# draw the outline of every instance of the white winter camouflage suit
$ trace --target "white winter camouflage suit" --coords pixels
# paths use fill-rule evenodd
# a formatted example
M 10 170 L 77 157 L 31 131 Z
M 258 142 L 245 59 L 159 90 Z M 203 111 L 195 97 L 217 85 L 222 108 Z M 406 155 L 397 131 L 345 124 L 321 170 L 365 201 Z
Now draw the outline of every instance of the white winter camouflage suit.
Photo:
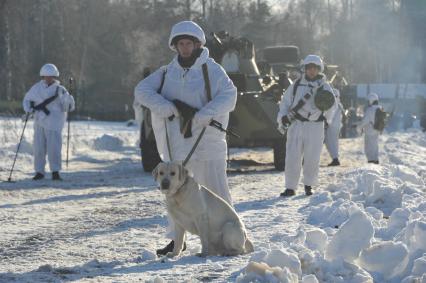
M 75 107 L 75 103 L 73 98 L 63 86 L 61 86 L 59 81 L 56 81 L 49 86 L 43 79 L 32 86 L 30 90 L 26 94 L 23 101 L 23 105 L 24 111 L 28 113 L 34 111 L 31 107 L 32 100 L 36 106 L 48 98 L 54 96 L 58 87 L 58 97 L 45 107 L 51 112 L 47 115 L 42 111 L 35 111 L 34 116 L 34 167 L 36 172 L 45 174 L 46 154 L 47 153 L 51 172 L 60 171 L 61 167 L 62 130 L 65 123 L 68 111 L 73 111 Z
M 203 51 L 192 66 L 188 70 L 181 67 L 177 60 L 177 54 L 170 64 L 159 69 L 138 84 L 135 89 L 135 97 L 137 101 L 151 110 L 152 123 L 158 149 L 162 160 L 166 162 L 171 160 L 176 161 L 183 161 L 190 151 L 203 127 L 213 118 L 222 124 L 223 128 L 227 128 L 229 117 L 229 112 L 234 109 L 236 101 L 236 89 L 222 67 L 209 57 L 209 53 L 207 48 L 202 47 Z M 215 128 L 207 126 L 205 133 L 186 167 L 194 174 L 195 180 L 213 191 L 231 204 L 232 203 L 226 176 L 226 166 L 227 146 L 225 133 L 221 132 Z M 178 99 L 195 108 L 200 109 L 194 117 L 192 125 L 192 137 L 186 139 L 180 131 L 179 119 L 168 120 L 167 117 L 175 115 L 177 111 L 172 101 Z M 209 77 L 211 88 L 212 101 L 208 102 L 202 70 L 203 63 L 207 63 Z M 167 71 L 161 95 L 157 93 L 165 68 Z M 165 123 L 166 124 L 171 148 L 171 159 L 167 148 Z
M 325 131 L 325 144 L 328 151 L 332 159 L 339 159 L 339 136 L 342 125 L 342 113 L 344 110 L 340 100 L 340 94 L 338 90 L 334 89 L 335 98 L 336 100 L 337 108 L 333 115 L 332 122 L 328 126 Z
M 305 122 L 297 120 L 292 122 L 287 132 L 286 156 L 285 165 L 285 184 L 286 188 L 296 190 L 298 185 L 302 166 L 303 166 L 303 181 L 304 185 L 313 186 L 317 184 L 318 180 L 319 163 L 322 147 L 324 140 L 324 122 L 316 122 L 322 112 L 314 105 L 314 97 L 319 87 L 323 86 L 324 90 L 333 92 L 332 88 L 326 81 L 325 75 L 321 74 L 319 79 L 312 81 L 306 80 L 305 75 L 303 75 L 293 100 L 293 93 L 294 83 L 286 90 L 280 103 L 280 109 L 277 117 L 277 121 L 280 126 L 282 125 L 281 118 L 289 113 L 290 111 L 306 93 L 313 91 L 313 95 L 307 102 L 298 112 L 303 117 L 310 120 Z M 322 114 L 329 124 L 331 123 L 337 104 L 335 103 L 332 108 Z
M 357 126 L 358 130 L 362 130 L 364 133 L 364 148 L 366 156 L 368 161 L 379 161 L 379 149 L 378 140 L 380 132 L 373 127 L 375 120 L 375 114 L 377 109 L 382 107 L 379 105 L 369 105 L 366 110 L 363 118 L 359 125 Z

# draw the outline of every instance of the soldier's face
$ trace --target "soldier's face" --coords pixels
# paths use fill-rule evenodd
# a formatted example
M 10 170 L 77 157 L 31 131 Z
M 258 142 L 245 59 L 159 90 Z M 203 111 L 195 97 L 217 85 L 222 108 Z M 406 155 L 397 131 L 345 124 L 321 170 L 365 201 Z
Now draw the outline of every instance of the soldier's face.
M 184 58 L 189 58 L 192 54 L 193 51 L 201 46 L 201 44 L 199 43 L 193 43 L 195 42 L 189 39 L 180 39 L 176 44 L 176 48 L 180 56 Z
M 47 76 L 43 77 L 42 77 L 44 81 L 45 81 L 47 85 L 51 85 L 55 80 L 55 77 Z
M 306 75 L 309 79 L 313 79 L 318 75 L 320 70 L 318 66 L 314 64 L 309 64 L 305 66 L 305 71 Z

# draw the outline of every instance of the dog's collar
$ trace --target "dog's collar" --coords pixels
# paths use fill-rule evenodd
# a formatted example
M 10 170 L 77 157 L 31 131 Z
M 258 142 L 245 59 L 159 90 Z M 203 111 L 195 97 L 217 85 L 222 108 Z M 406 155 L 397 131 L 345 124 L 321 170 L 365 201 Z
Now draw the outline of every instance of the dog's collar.
M 190 178 L 187 177 L 181 186 L 178 187 L 175 194 L 178 193 L 181 188 L 185 186 L 188 182 L 188 179 Z

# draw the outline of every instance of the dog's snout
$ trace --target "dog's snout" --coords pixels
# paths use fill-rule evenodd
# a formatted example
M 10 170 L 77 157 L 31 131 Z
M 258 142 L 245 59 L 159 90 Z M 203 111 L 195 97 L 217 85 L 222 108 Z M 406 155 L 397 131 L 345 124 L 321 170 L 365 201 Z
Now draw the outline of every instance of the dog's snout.
M 161 182 L 161 188 L 164 189 L 168 189 L 170 185 L 170 180 L 168 179 L 163 179 Z

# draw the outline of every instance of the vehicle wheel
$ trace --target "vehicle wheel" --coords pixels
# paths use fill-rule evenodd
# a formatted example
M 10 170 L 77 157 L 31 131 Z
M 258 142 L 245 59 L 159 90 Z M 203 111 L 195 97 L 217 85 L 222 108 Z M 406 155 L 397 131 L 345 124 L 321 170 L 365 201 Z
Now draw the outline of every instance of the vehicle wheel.
M 285 169 L 286 146 L 286 137 L 275 144 L 273 149 L 274 159 L 274 166 L 276 170 L 280 171 L 284 171 Z
M 155 140 L 156 139 L 150 140 L 145 136 L 144 125 L 142 122 L 140 133 L 141 133 L 140 139 L 141 157 L 141 159 L 142 165 L 145 172 L 152 172 L 152 171 L 158 164 L 161 160 L 158 151 Z

